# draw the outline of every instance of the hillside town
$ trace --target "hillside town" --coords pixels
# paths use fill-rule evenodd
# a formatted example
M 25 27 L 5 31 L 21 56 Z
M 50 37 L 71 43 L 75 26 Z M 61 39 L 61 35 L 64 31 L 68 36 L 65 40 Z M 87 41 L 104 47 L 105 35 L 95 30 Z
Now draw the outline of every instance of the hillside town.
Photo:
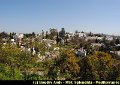
M 83 80 L 92 80 L 90 79 L 97 80 L 95 79 L 100 80 L 120 79 L 120 72 L 119 74 L 120 69 L 119 67 L 120 63 L 120 36 L 111 35 L 105 34 L 101 34 L 89 32 L 89 33 L 81 31 L 82 32 L 76 31 L 72 33 L 66 31 L 65 28 L 61 28 L 60 32 L 56 29 L 52 28 L 49 29 L 51 30 L 47 31 L 42 30 L 41 33 L 35 34 L 37 33 L 31 32 L 33 33 L 14 33 L 1 32 L 0 35 L 0 62 L 0 71 L 4 73 L 0 73 L 0 78 L 8 79 L 12 79 L 35 80 L 44 80 L 48 79 L 57 80 L 62 80 L 73 79 L 78 80 L 76 79 Z M 104 58 L 98 58 L 98 59 L 94 61 L 95 60 L 97 56 L 102 57 Z M 7 75 L 5 70 L 11 71 Z M 98 65 L 97 66 L 94 64 L 98 63 Z M 2 66 L 7 66 L 7 68 L 6 68 Z M 118 74 L 114 74 L 116 71 Z
M 76 44 L 77 47 L 76 48 L 72 48 L 76 53 L 77 55 L 82 56 L 82 55 L 87 56 L 85 55 L 89 54 L 89 50 L 87 53 L 87 48 L 85 46 L 81 46 L 84 45 L 80 42 L 89 42 L 89 46 L 93 49 L 97 50 L 96 47 L 100 47 L 105 49 L 104 50 L 108 52 L 118 54 L 116 55 L 120 56 L 119 49 L 120 51 L 120 36 L 107 35 L 103 34 L 94 34 L 90 32 L 90 33 L 83 32 L 79 32 L 77 31 L 74 33 L 65 32 L 64 29 L 63 27 L 60 35 L 57 31 L 57 29 L 50 29 L 50 30 L 49 34 L 47 30 L 47 32 L 44 32 L 42 29 L 42 33 L 38 34 L 35 34 L 34 32 L 30 34 L 18 33 L 18 34 L 13 32 L 13 33 L 8 34 L 4 32 L 1 32 L 0 36 L 1 40 L 0 44 L 3 46 L 7 44 L 14 45 L 21 49 L 21 51 L 28 52 L 30 52 L 34 57 L 34 55 L 38 55 L 40 58 L 40 50 L 39 48 L 35 46 L 34 42 L 40 43 L 44 43 L 46 49 L 44 57 L 46 57 L 50 55 L 50 54 L 54 54 L 54 51 L 58 51 L 59 52 L 60 47 L 58 46 L 64 46 L 70 44 Z M 53 49 L 52 52 L 47 52 L 50 48 Z

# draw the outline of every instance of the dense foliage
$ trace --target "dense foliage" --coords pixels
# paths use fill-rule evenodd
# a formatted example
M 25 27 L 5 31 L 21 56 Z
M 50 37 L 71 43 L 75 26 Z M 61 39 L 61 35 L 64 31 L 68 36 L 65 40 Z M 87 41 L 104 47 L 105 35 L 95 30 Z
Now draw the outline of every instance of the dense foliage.
M 0 33 L 0 40 L 1 38 L 0 45 L 0 79 L 3 80 L 120 80 L 120 57 L 114 53 L 110 53 L 110 50 L 114 52 L 120 49 L 120 47 L 115 47 L 116 44 L 120 44 L 120 42 L 118 38 L 114 39 L 110 41 L 105 39 L 105 35 L 102 40 L 90 40 L 86 41 L 84 37 L 80 38 L 77 34 L 70 38 L 69 37 L 67 33 L 67 36 L 65 30 L 63 27 L 59 33 L 56 29 L 50 29 L 50 33 L 42 31 L 42 34 L 38 37 L 34 32 L 30 34 L 24 34 L 24 38 L 20 39 L 16 39 L 16 44 L 14 44 L 11 40 L 15 34 L 16 33 L 10 33 L 10 35 L 4 32 Z M 81 49 L 85 52 L 87 52 L 85 56 L 77 56 L 76 52 Z M 102 43 L 105 45 L 99 46 L 92 46 L 91 43 L 95 43 L 99 44 Z M 95 36 L 102 36 L 104 35 L 97 34 Z M 34 54 L 33 51 L 33 47 L 36 51 Z M 89 36 L 94 36 L 94 35 L 90 33 Z M 18 45 L 20 41 L 21 45 Z M 77 30 L 76 33 L 78 33 Z

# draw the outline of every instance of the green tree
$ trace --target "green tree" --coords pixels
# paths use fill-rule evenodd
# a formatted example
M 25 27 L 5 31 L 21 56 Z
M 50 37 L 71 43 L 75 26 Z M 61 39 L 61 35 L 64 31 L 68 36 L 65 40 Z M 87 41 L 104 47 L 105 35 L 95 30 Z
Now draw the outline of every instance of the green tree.
M 73 51 L 69 50 L 66 50 L 62 52 L 59 59 L 55 60 L 54 64 L 50 67 L 50 69 L 48 73 L 48 76 L 53 77 L 51 78 L 56 79 L 58 76 L 59 74 L 59 77 L 66 78 L 66 79 L 69 78 L 75 78 L 75 76 L 77 76 L 79 72 L 80 68 L 78 64 L 78 60 Z
M 46 39 L 50 38 L 49 37 L 48 31 L 46 31 Z
M 35 37 L 35 32 L 32 32 L 32 36 Z
M 82 58 L 79 62 L 80 67 L 81 67 L 79 75 L 80 78 L 78 79 L 83 80 L 96 80 L 97 79 L 98 80 L 99 79 L 99 75 L 95 72 L 97 71 L 93 71 L 95 70 L 93 69 L 91 64 L 90 63 L 88 58 L 86 57 Z
M 98 76 L 99 74 L 99 79 L 102 80 L 107 80 L 108 76 L 109 78 L 109 73 L 110 73 L 114 64 L 113 61 L 112 56 L 110 54 L 98 51 L 96 51 L 95 54 L 94 54 L 90 57 L 88 58 L 93 70 L 95 70 L 93 71 L 97 73 Z
M 0 63 L 0 80 L 23 80 L 23 75 L 18 68 L 11 68 L 10 66 Z
M 42 39 L 44 39 L 44 31 L 42 29 Z
M 116 39 L 115 40 L 115 44 L 119 44 L 120 42 L 118 38 Z
M 51 40 L 55 39 L 55 38 L 57 35 L 57 29 L 51 29 L 50 27 L 50 39 L 53 39 Z
M 60 30 L 59 35 L 63 40 L 65 37 L 65 33 L 66 33 L 64 28 L 61 28 L 61 32 Z

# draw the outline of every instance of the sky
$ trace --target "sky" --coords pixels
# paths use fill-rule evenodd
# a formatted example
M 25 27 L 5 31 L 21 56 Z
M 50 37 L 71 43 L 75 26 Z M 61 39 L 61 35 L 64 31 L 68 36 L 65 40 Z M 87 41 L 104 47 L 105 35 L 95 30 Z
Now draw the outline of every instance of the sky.
M 27 33 L 32 32 L 40 33 L 42 30 L 46 31 L 50 29 L 51 28 L 56 28 L 59 32 L 63 27 L 68 32 L 75 32 L 75 30 L 88 32 L 99 33 L 111 34 L 120 35 L 120 0 L 0 0 L 0 32 L 4 31 L 9 32 Z

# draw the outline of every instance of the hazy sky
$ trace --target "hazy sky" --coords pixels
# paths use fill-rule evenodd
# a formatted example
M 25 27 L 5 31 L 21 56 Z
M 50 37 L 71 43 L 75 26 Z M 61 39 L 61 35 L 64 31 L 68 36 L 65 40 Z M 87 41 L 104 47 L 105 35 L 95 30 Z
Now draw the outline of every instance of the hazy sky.
M 42 29 L 47 30 L 48 30 L 51 28 L 56 28 L 59 30 L 64 27 L 68 32 L 74 32 L 75 30 L 89 32 L 105 33 L 112 34 L 120 34 L 120 0 L 0 0 L 0 31 L 15 32 L 41 32 Z

